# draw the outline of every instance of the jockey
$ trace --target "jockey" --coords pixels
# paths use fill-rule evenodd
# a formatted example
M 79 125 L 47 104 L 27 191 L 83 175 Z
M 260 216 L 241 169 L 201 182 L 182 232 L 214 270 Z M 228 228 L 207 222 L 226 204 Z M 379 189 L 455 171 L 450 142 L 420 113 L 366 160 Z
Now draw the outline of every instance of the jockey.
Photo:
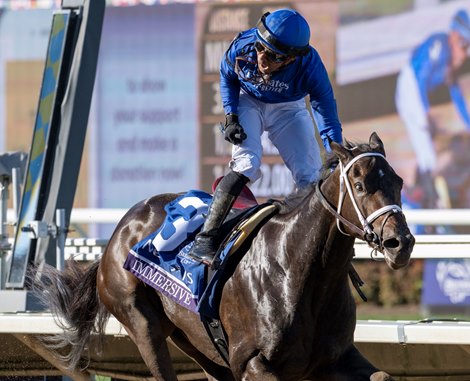
M 457 81 L 457 71 L 465 61 L 470 41 L 470 23 L 468 13 L 464 10 L 460 10 L 454 16 L 450 24 L 450 33 L 435 33 L 429 37 L 413 51 L 409 62 L 401 71 L 398 78 L 395 99 L 397 110 L 405 124 L 414 150 L 417 158 L 417 177 L 416 182 L 422 187 L 426 195 L 425 206 L 434 207 L 432 199 L 436 199 L 435 189 L 433 182 L 436 163 L 436 155 L 433 142 L 436 127 L 430 114 L 430 106 L 428 96 L 431 91 L 444 84 L 448 87 L 451 98 L 466 128 L 470 130 L 470 116 L 466 106 L 464 97 Z
M 221 61 L 220 72 L 220 88 L 225 114 L 224 139 L 233 144 L 232 157 L 229 166 L 231 170 L 220 182 L 215 190 L 212 203 L 202 230 L 196 237 L 194 245 L 189 255 L 196 260 L 210 265 L 218 248 L 217 236 L 218 230 L 240 192 L 249 181 L 254 182 L 262 175 L 260 171 L 262 152 L 261 135 L 265 130 L 293 176 L 297 188 L 304 187 L 318 179 L 322 164 L 319 147 L 315 137 L 314 125 L 304 98 L 308 95 L 315 121 L 324 146 L 329 151 L 329 139 L 342 144 L 342 128 L 337 114 L 336 103 L 326 69 L 317 51 L 309 45 L 310 31 L 308 23 L 297 11 L 290 9 L 280 9 L 263 15 L 256 27 L 240 33 L 232 42 Z

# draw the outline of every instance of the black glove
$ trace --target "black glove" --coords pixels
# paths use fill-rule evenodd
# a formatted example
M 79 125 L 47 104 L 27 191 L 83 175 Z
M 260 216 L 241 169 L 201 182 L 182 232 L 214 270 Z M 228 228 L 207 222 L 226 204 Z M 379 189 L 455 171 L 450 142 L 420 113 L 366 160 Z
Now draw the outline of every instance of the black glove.
M 226 118 L 225 123 L 223 130 L 225 140 L 233 144 L 239 144 L 248 137 L 247 136 L 242 126 L 239 124 L 238 115 L 234 114 L 228 114 L 224 117 Z

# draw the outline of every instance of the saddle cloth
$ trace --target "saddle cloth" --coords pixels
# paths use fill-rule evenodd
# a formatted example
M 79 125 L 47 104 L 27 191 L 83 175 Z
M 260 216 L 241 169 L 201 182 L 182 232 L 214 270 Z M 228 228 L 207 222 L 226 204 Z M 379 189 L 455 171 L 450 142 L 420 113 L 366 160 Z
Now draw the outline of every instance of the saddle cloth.
M 227 279 L 227 270 L 234 265 L 228 266 L 229 259 L 235 251 L 240 249 L 257 228 L 277 212 L 277 208 L 271 204 L 258 205 L 238 213 L 231 221 L 225 223 L 230 227 L 235 225 L 234 229 L 220 229 L 230 231 L 223 243 L 219 255 L 220 264 L 209 279 L 207 266 L 192 259 L 187 255 L 193 244 L 194 238 L 201 228 L 204 222 L 204 217 L 212 200 L 212 196 L 202 191 L 192 190 L 178 197 L 166 205 L 165 210 L 167 214 L 164 222 L 160 228 L 135 245 L 129 252 L 123 267 L 142 281 L 191 311 L 216 318 L 218 317 L 218 305 L 222 286 Z

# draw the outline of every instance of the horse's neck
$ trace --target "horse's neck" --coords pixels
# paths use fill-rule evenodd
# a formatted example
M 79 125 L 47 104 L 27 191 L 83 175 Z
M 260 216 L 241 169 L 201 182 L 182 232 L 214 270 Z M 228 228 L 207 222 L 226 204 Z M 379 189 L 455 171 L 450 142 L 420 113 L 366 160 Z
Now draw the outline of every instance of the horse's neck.
M 353 240 L 341 234 L 337 229 L 335 219 L 324 207 L 316 193 L 312 191 L 293 211 L 275 217 L 263 227 L 256 239 L 250 253 L 247 257 L 247 266 L 239 268 L 244 284 L 258 284 L 257 294 L 260 299 L 285 300 L 283 307 L 276 306 L 278 312 L 280 308 L 285 310 L 285 316 L 292 316 L 298 313 L 317 314 L 321 311 L 320 305 L 329 305 L 330 301 L 343 291 L 347 281 L 348 264 Z
M 282 306 L 277 305 L 273 310 L 279 311 L 284 310 L 283 316 L 293 316 L 299 313 L 307 313 L 310 317 L 301 320 L 308 322 L 312 315 L 320 314 L 323 306 L 329 305 L 336 297 L 340 298 L 347 281 L 348 264 L 353 243 L 352 239 L 341 234 L 337 229 L 334 216 L 324 208 L 317 194 L 313 191 L 303 199 L 303 202 L 294 209 L 276 216 L 264 226 L 256 238 L 244 265 L 238 267 L 237 272 L 233 279 L 237 279 L 244 285 L 256 285 L 252 291 L 258 300 L 284 301 Z M 279 324 L 290 324 L 281 319 Z
M 296 263 L 300 263 L 302 268 L 296 270 L 308 275 L 314 270 L 327 274 L 331 268 L 337 274 L 342 273 L 342 268 L 346 274 L 351 255 L 354 239 L 341 233 L 336 226 L 336 218 L 323 206 L 320 198 L 316 192 L 312 192 L 305 202 L 298 206 L 295 212 L 285 217 L 285 234 L 276 239 L 285 239 L 285 249 L 279 253 L 281 262 L 287 266 L 291 266 L 295 269 Z M 337 204 L 339 182 L 337 174 L 333 174 L 323 183 L 322 190 L 332 204 Z

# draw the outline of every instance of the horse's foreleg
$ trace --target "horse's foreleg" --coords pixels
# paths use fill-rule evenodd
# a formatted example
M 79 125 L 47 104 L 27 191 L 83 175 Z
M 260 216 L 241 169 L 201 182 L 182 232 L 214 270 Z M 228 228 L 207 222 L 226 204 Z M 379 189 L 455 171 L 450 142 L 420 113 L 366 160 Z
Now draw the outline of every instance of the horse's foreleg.
M 248 361 L 244 370 L 241 375 L 241 378 L 236 378 L 243 381 L 252 381 L 256 380 L 269 381 L 281 381 L 280 377 L 273 373 L 269 368 L 265 358 L 262 354 L 258 354 L 258 355 L 252 358 Z
M 353 344 L 336 363 L 334 369 L 331 373 L 337 377 L 332 379 L 354 381 L 393 381 L 393 378 L 388 374 L 382 371 L 380 371 L 365 358 Z
M 230 369 L 227 367 L 220 365 L 208 358 L 189 342 L 184 333 L 180 330 L 176 329 L 171 336 L 171 339 L 176 346 L 185 353 L 197 362 L 203 369 L 205 371 L 209 381 L 236 381 Z

